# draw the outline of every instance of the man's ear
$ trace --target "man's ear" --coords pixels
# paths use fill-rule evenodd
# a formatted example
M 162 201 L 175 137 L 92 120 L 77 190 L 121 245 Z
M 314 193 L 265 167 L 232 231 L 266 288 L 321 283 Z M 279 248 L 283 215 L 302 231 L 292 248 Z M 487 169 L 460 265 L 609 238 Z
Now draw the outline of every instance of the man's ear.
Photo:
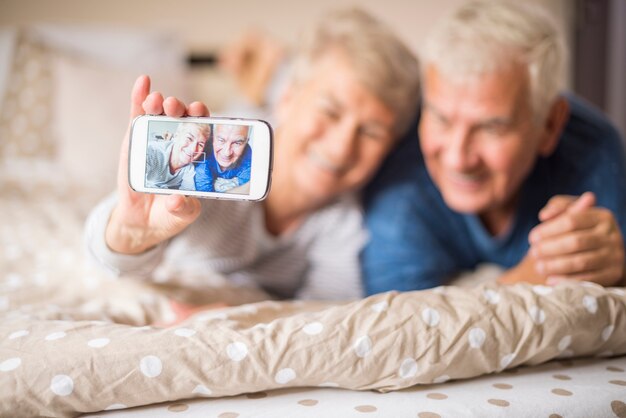
M 549 111 L 542 127 L 542 140 L 538 151 L 540 156 L 546 157 L 552 154 L 558 144 L 561 135 L 570 115 L 570 108 L 567 100 L 563 97 L 559 97 L 554 103 Z

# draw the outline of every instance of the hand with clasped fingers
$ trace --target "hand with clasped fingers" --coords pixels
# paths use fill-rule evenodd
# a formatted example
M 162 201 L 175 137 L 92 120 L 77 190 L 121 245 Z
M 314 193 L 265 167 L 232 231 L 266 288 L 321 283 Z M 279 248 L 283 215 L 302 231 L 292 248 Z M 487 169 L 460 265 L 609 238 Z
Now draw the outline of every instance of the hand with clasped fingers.
M 596 199 L 594 193 L 588 192 L 578 197 L 561 195 L 553 197 L 539 213 L 540 223 L 529 233 L 530 251 L 521 263 L 499 280 L 504 283 L 523 281 L 553 285 L 568 280 L 595 282 L 604 286 L 613 286 L 623 283 L 625 275 L 625 258 L 624 241 L 614 214 L 607 209 L 596 206 Z

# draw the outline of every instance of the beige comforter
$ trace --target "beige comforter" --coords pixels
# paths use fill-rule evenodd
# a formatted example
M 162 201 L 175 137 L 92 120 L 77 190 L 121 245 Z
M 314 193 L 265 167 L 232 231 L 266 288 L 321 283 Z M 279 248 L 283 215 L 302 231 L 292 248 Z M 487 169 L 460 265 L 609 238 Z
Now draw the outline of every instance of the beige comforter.
M 74 416 L 84 412 L 123 408 L 191 397 L 217 397 L 291 386 L 335 386 L 357 390 L 390 391 L 414 385 L 472 377 L 526 364 L 536 364 L 558 357 L 595 355 L 610 356 L 626 353 L 626 293 L 621 289 L 606 289 L 590 284 L 551 287 L 520 285 L 508 287 L 486 284 L 470 289 L 444 287 L 422 292 L 384 294 L 357 301 L 335 304 L 267 301 L 200 313 L 173 328 L 155 328 L 145 324 L 173 319 L 167 300 L 174 294 L 179 300 L 230 300 L 244 295 L 244 302 L 263 297 L 258 293 L 220 287 L 204 295 L 132 281 L 108 279 L 83 260 L 81 244 L 82 219 L 91 201 L 78 199 L 73 190 L 30 187 L 5 182 L 0 190 L 1 243 L 0 306 L 0 416 Z

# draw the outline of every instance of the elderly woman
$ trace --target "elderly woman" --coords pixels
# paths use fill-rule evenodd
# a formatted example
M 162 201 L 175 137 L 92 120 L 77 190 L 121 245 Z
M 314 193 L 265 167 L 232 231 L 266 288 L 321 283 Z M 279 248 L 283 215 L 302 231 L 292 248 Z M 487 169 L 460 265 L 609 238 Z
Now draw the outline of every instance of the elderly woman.
M 387 27 L 364 12 L 354 10 L 328 15 L 311 34 L 295 58 L 291 78 L 276 108 L 275 150 L 272 189 L 264 202 L 239 202 L 197 199 L 178 195 L 165 196 L 134 193 L 127 185 L 128 134 L 122 147 L 117 192 L 94 209 L 87 222 L 86 240 L 90 253 L 105 267 L 119 275 L 131 275 L 197 287 L 207 286 L 209 277 L 219 274 L 235 285 L 256 286 L 279 298 L 317 298 L 334 299 L 360 297 L 363 293 L 357 257 L 367 238 L 362 226 L 361 211 L 353 196 L 373 175 L 400 135 L 408 126 L 416 111 L 418 96 L 418 64 L 412 53 Z M 206 116 L 209 112 L 204 104 L 195 102 L 187 106 L 173 97 L 165 99 L 158 93 L 150 93 L 149 77 L 141 76 L 132 90 L 131 118 L 144 113 L 178 116 Z
M 148 145 L 146 167 L 146 186 L 160 188 L 170 188 L 186 190 L 195 190 L 195 170 L 193 162 L 197 160 L 203 153 L 205 145 L 211 134 L 211 128 L 207 125 L 202 125 L 186 123 L 180 123 L 170 140 L 164 139 L 157 139 L 149 141 Z

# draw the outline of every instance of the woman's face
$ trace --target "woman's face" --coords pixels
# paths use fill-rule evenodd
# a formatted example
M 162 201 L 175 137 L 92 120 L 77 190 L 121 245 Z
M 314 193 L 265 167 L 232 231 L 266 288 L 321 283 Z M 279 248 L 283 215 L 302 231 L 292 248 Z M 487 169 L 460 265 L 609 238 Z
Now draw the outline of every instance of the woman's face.
M 181 126 L 175 133 L 173 137 L 174 145 L 172 152 L 175 156 L 178 165 L 183 166 L 187 165 L 201 157 L 204 149 L 207 138 L 206 134 L 202 130 L 199 125 L 187 123 Z
M 394 143 L 393 128 L 397 118 L 381 101 L 362 86 L 350 64 L 340 52 L 332 51 L 319 58 L 308 79 L 290 87 L 278 107 L 278 124 L 274 170 L 274 184 L 290 184 L 289 189 L 319 204 L 323 204 L 343 193 L 360 188 L 371 178 Z

